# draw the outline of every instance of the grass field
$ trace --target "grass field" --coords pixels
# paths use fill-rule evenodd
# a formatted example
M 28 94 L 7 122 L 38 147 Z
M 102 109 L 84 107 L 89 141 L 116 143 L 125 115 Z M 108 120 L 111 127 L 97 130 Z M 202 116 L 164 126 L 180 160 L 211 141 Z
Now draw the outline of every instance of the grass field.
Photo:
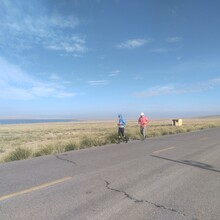
M 100 146 L 115 142 L 117 138 L 117 127 L 116 125 L 117 121 L 92 121 L 88 122 L 76 122 L 54 123 L 31 124 L 9 125 L 0 125 L 0 162 L 5 162 L 33 157 L 50 154 L 53 154 L 95 146 Z M 180 133 L 216 127 L 220 127 L 220 117 L 214 118 L 183 119 L 183 126 L 179 127 L 171 126 L 171 120 L 153 120 L 148 124 L 147 131 L 147 137 L 152 137 L 164 135 Z M 138 121 L 128 121 L 125 130 L 126 135 L 128 136 L 130 140 L 136 140 L 140 139 Z

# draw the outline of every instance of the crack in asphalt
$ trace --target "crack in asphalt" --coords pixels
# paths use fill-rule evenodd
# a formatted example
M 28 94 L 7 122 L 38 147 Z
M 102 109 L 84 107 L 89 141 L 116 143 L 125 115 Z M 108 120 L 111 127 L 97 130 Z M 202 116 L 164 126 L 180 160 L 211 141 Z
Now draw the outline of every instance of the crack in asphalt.
M 68 159 L 63 158 L 58 155 L 56 155 L 56 157 L 57 159 L 65 161 L 75 165 L 77 165 L 77 163 Z
M 116 189 L 110 187 L 110 183 L 109 182 L 105 180 L 106 184 L 106 188 L 109 190 L 121 193 L 125 195 L 126 197 L 127 198 L 135 202 L 136 203 L 147 203 L 156 207 L 156 208 L 160 208 L 166 210 L 177 213 L 178 214 L 183 216 L 187 216 L 185 214 L 178 211 L 172 208 L 166 207 L 166 206 L 154 203 L 147 200 L 141 200 L 137 199 L 134 197 L 130 195 L 124 191 Z

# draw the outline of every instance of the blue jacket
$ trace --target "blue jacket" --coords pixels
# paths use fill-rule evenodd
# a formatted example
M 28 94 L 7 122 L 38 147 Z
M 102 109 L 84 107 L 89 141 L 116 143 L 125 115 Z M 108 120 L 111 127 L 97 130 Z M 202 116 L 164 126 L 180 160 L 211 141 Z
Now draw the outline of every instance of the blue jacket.
M 126 121 L 124 120 L 122 115 L 120 114 L 119 113 L 118 118 L 119 116 L 118 127 L 122 128 L 126 125 Z

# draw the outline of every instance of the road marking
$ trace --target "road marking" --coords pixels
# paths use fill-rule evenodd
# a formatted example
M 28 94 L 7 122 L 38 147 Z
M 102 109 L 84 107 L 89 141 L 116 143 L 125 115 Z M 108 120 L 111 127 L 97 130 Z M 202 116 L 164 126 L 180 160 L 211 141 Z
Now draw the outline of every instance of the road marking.
M 0 196 L 0 201 L 2 201 L 6 199 L 21 195 L 32 192 L 38 190 L 54 185 L 60 183 L 67 181 L 73 178 L 71 177 L 67 177 L 60 179 L 50 182 L 37 186 L 24 190 L 17 192 L 2 196 Z
M 154 151 L 153 154 L 159 153 L 165 151 L 170 150 L 176 148 L 174 147 L 171 147 L 163 149 L 156 151 Z

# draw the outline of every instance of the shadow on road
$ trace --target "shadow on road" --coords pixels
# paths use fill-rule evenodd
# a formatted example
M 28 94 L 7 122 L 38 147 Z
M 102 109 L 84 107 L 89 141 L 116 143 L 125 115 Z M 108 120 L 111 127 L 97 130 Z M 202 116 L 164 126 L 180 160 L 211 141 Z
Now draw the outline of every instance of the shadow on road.
M 195 161 L 187 160 L 176 160 L 167 158 L 154 155 L 151 155 L 151 156 L 156 158 L 165 160 L 173 162 L 182 164 L 195 167 L 202 169 L 208 170 L 211 171 L 220 173 L 220 170 L 214 169 L 213 166 L 203 163 Z

